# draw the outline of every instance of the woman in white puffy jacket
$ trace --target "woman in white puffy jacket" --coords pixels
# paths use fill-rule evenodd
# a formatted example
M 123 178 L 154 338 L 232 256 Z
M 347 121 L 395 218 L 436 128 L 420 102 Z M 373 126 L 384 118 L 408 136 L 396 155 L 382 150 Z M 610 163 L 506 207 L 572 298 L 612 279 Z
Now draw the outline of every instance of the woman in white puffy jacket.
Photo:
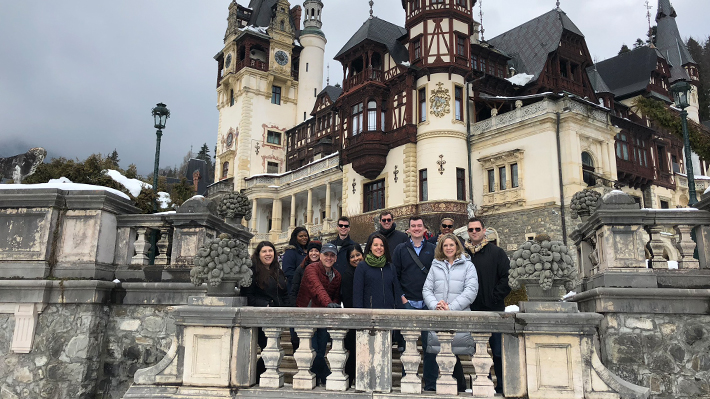
M 428 309 L 435 309 L 439 311 L 470 311 L 470 306 L 475 299 L 478 291 L 478 278 L 476 269 L 455 235 L 446 233 L 439 238 L 435 251 L 435 256 L 423 287 L 423 298 Z M 455 336 L 452 346 L 454 354 L 470 354 L 474 352 L 473 341 L 470 334 L 460 333 Z M 459 391 L 466 391 L 466 382 L 458 355 L 454 373 Z M 430 332 L 428 341 L 427 351 L 437 353 L 439 349 L 438 339 L 434 333 Z

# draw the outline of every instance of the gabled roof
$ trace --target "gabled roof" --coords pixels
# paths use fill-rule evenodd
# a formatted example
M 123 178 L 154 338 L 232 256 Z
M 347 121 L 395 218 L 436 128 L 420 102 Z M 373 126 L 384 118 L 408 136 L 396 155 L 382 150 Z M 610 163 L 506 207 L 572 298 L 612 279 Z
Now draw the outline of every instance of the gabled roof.
M 663 55 L 671 66 L 671 82 L 681 79 L 690 80 L 686 70 L 681 66 L 691 63 L 696 63 L 692 56 L 685 45 L 680 35 L 676 21 L 676 12 L 670 4 L 670 0 L 659 0 L 658 10 L 656 16 L 657 28 L 655 45 Z
M 367 19 L 358 31 L 354 34 L 337 54 L 334 58 L 336 59 L 359 44 L 368 39 L 386 46 L 390 54 L 398 64 L 409 59 L 409 55 L 407 49 L 397 40 L 408 33 L 406 29 L 376 17 L 372 17 Z
M 342 87 L 338 86 L 327 85 L 318 95 L 319 98 L 322 93 L 327 94 L 332 103 L 333 102 L 334 102 L 339 98 L 343 91 Z
M 610 93 L 612 92 L 600 74 L 595 66 L 589 66 L 586 71 L 593 89 L 594 89 L 595 93 Z
M 523 72 L 534 76 L 533 81 L 537 79 L 543 70 L 549 54 L 558 48 L 562 35 L 565 30 L 583 37 L 585 36 L 561 9 L 555 9 L 487 41 L 493 46 L 512 58 L 513 67 L 519 72 Z
M 657 67 L 658 58 L 662 57 L 658 50 L 650 47 L 643 46 L 628 52 L 623 53 L 612 58 L 603 61 L 596 64 L 597 71 L 612 93 L 620 100 L 631 96 L 643 91 L 648 87 L 651 74 Z
M 272 14 L 272 8 L 277 4 L 279 0 L 250 0 L 249 6 L 253 11 L 250 19 L 248 25 L 258 27 L 269 27 L 271 22 Z M 290 10 L 288 10 L 289 17 L 289 21 L 294 29 L 295 37 L 299 37 L 299 32 L 295 31 L 295 24 L 290 15 Z

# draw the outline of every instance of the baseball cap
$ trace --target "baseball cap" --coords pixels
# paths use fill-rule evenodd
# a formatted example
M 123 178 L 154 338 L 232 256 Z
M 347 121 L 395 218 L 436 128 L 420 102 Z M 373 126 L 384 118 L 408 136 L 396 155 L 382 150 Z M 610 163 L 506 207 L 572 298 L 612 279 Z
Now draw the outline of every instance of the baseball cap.
M 333 244 L 327 244 L 323 245 L 320 251 L 321 253 L 325 253 L 329 252 L 334 254 L 337 255 L 338 251 L 337 252 L 337 247 Z

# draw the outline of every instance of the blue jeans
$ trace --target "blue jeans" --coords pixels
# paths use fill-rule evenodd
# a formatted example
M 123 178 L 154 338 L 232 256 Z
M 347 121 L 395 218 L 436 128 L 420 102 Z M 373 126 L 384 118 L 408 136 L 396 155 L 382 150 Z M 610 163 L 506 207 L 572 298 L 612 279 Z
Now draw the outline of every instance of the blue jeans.
M 438 378 L 438 366 L 436 362 L 436 353 L 427 353 L 426 349 L 428 342 L 428 331 L 422 331 L 421 337 L 423 352 L 423 373 L 422 378 L 424 382 L 424 389 L 430 391 L 436 390 L 436 381 Z M 428 310 L 425 304 L 422 309 L 420 309 L 413 307 L 408 302 L 404 305 L 407 310 Z M 403 377 L 405 374 L 403 370 Z

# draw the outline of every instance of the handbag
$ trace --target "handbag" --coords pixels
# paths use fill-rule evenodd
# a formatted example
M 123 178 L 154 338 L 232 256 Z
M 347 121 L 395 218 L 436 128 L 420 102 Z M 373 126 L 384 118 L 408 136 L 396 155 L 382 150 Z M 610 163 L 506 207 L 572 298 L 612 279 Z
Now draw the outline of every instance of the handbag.
M 452 342 L 452 352 L 456 355 L 473 355 L 475 352 L 475 343 L 470 332 L 456 332 L 456 333 Z M 426 350 L 427 353 L 439 353 L 440 349 L 440 345 L 436 331 L 428 331 L 428 340 Z

